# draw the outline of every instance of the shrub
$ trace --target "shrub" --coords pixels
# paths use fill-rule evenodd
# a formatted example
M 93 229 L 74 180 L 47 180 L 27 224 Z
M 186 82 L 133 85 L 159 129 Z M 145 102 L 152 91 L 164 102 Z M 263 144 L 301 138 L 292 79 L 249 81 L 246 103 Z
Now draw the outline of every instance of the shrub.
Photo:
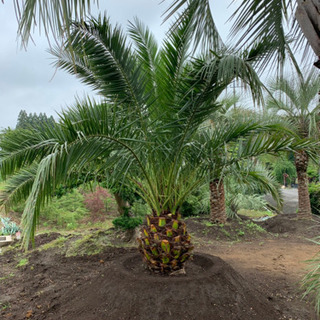
M 130 212 L 132 212 L 133 216 L 140 217 L 144 218 L 147 214 L 151 214 L 151 211 L 148 205 L 146 204 L 140 199 L 140 200 L 135 201 L 130 209 Z
M 273 173 L 279 183 L 282 184 L 284 183 L 284 179 L 283 174 L 288 174 L 288 178 L 286 180 L 289 185 L 295 182 L 296 176 L 296 169 L 294 165 L 291 161 L 283 159 L 279 159 L 274 163 L 273 168 Z
M 131 207 L 130 208 L 126 208 L 125 213 L 119 217 L 118 217 L 112 221 L 113 225 L 117 228 L 119 228 L 125 230 L 133 229 L 142 224 L 143 221 L 146 215 L 151 213 L 151 211 L 148 205 L 143 202 L 142 199 L 138 199 L 140 200 L 135 201 Z
M 101 220 L 101 218 L 105 218 L 105 214 L 106 214 L 108 210 L 115 207 L 113 196 L 108 192 L 108 190 L 103 188 L 99 186 L 97 186 L 93 192 L 85 193 L 84 195 L 84 199 L 85 207 L 90 211 L 92 220 L 94 221 Z
M 308 167 L 307 172 L 309 180 L 310 181 L 311 181 L 315 182 L 319 180 L 319 172 L 317 166 L 313 165 L 315 164 L 310 164 Z
M 141 217 L 131 217 L 128 215 L 123 215 L 117 218 L 112 221 L 113 225 L 117 228 L 123 229 L 124 230 L 133 229 L 142 224 L 143 220 Z
M 20 229 L 16 224 L 15 222 L 12 222 L 10 218 L 1 218 L 1 223 L 2 221 L 3 227 L 1 229 L 1 234 L 6 235 L 13 235 L 17 232 L 21 230 Z
M 40 216 L 44 220 L 43 222 L 47 225 L 53 225 L 57 226 L 61 228 L 70 229 L 74 229 L 78 227 L 80 221 L 84 216 L 88 214 L 88 211 L 85 207 L 83 202 L 84 198 L 82 194 L 77 190 L 72 191 L 64 195 L 60 198 L 54 198 L 50 204 L 42 210 L 42 214 Z
M 180 209 L 180 213 L 185 217 L 190 216 L 195 216 L 203 214 L 209 214 L 210 212 L 210 200 L 209 189 L 207 185 L 204 185 L 198 190 L 187 198 L 183 203 Z
M 310 183 L 308 189 L 309 189 L 309 193 L 311 208 L 313 214 L 320 214 L 320 184 L 318 183 Z

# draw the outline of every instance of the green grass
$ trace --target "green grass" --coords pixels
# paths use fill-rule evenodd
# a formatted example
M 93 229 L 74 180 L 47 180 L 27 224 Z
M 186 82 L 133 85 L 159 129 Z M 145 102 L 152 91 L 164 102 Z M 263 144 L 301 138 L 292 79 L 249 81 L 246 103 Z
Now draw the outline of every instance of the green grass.
M 210 221 L 204 221 L 206 222 L 202 222 L 206 225 L 204 226 L 211 227 L 217 225 Z
M 60 237 L 50 242 L 45 244 L 39 248 L 39 251 L 47 250 L 51 248 L 62 248 L 67 240 L 67 238 L 63 236 Z
M 249 230 L 251 232 L 259 232 L 263 233 L 267 231 L 264 229 L 259 225 L 251 221 L 249 222 L 250 221 L 246 222 L 246 226 L 247 230 Z
M 252 218 L 259 218 L 267 216 L 271 217 L 275 215 L 270 211 L 262 211 L 256 210 L 240 209 L 238 213 L 245 216 Z
M 8 279 L 12 277 L 14 277 L 14 273 L 10 273 L 9 275 L 2 277 L 0 277 L 0 282 Z

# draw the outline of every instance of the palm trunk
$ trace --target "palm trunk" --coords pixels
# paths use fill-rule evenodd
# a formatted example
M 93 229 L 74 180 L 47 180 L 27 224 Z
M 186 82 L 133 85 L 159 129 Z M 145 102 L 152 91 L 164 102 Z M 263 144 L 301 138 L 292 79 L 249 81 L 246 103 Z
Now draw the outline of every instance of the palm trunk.
M 216 179 L 210 182 L 210 208 L 211 220 L 216 223 L 225 223 L 227 219 L 225 204 L 225 195 L 223 179 Z
M 170 274 L 179 270 L 183 269 L 185 262 L 190 258 L 193 247 L 191 243 L 191 238 L 187 231 L 185 223 L 181 221 L 181 217 L 180 214 L 173 215 L 169 212 L 164 212 L 159 217 L 154 211 L 153 214 L 147 217 L 147 223 L 142 228 L 141 235 L 138 239 L 139 245 L 139 249 L 143 256 L 145 262 L 150 270 L 157 273 Z
M 308 154 L 304 151 L 298 151 L 295 155 L 295 164 L 297 173 L 298 183 L 298 219 L 311 219 L 312 215 L 308 187 L 308 178 L 307 174 L 308 160 Z

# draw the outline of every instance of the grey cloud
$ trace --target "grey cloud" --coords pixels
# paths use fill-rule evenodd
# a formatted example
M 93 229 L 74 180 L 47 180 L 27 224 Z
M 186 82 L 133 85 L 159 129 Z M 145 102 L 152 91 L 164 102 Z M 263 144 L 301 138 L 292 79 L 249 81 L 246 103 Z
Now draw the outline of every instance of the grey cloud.
M 92 95 L 91 89 L 83 85 L 75 78 L 60 70 L 55 71 L 52 65 L 52 60 L 46 51 L 48 47 L 47 39 L 42 34 L 41 38 L 36 32 L 34 36 L 35 46 L 30 42 L 27 52 L 20 50 L 17 41 L 17 24 L 12 2 L 8 0 L 4 4 L 0 4 L 0 19 L 1 23 L 0 34 L 0 128 L 15 127 L 17 117 L 20 110 L 24 109 L 28 112 L 46 112 L 49 116 L 62 108 L 73 103 L 75 94 L 81 97 L 86 93 Z M 129 20 L 133 20 L 133 16 L 138 16 L 152 31 L 159 41 L 170 26 L 169 22 L 162 24 L 163 19 L 161 16 L 169 2 L 159 5 L 160 0 L 124 0 L 112 1 L 100 0 L 100 12 L 106 11 L 113 23 L 121 23 L 125 30 Z M 221 14 L 221 10 L 226 10 L 227 3 L 217 0 L 213 1 L 214 15 L 226 21 L 228 14 Z M 99 11 L 93 10 L 92 14 L 97 15 Z

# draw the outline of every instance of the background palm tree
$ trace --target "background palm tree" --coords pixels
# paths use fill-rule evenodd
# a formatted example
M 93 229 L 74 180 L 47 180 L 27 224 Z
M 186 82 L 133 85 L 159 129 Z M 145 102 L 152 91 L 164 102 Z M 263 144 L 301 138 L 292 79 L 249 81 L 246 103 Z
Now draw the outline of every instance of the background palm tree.
M 231 175 L 238 179 L 239 183 L 251 182 L 255 181 L 256 184 L 264 185 L 264 190 L 270 193 L 275 199 L 278 205 L 281 206 L 281 200 L 279 194 L 272 177 L 267 175 L 261 170 L 254 169 L 251 162 L 258 157 L 264 154 L 276 154 L 281 151 L 290 150 L 295 147 L 295 143 L 302 143 L 296 139 L 293 138 L 287 124 L 283 121 L 278 120 L 278 118 L 265 116 L 251 110 L 246 110 L 242 108 L 237 108 L 222 115 L 218 110 L 213 116 L 216 120 L 211 119 L 209 127 L 201 132 L 199 140 L 204 150 L 205 155 L 204 163 L 207 167 L 209 179 L 210 193 L 210 205 L 211 219 L 216 222 L 223 223 L 226 221 L 227 217 L 225 201 L 225 192 L 224 181 L 227 176 Z
M 202 146 L 193 142 L 199 127 L 219 105 L 214 102 L 221 93 L 235 78 L 242 79 L 250 87 L 254 98 L 261 98 L 260 82 L 248 59 L 223 52 L 219 55 L 211 53 L 204 57 L 190 59 L 190 53 L 195 51 L 190 45 L 194 36 L 193 21 L 196 11 L 191 9 L 176 28 L 171 29 L 164 41 L 162 49 L 158 49 L 156 42 L 148 29 L 139 20 L 129 26 L 129 33 L 135 48 L 128 44 L 128 40 L 118 27 L 113 28 L 106 17 L 73 24 L 73 29 L 62 50 L 58 48 L 52 51 L 57 59 L 57 66 L 77 76 L 100 94 L 103 100 L 100 104 L 89 101 L 79 103 L 73 108 L 62 113 L 60 121 L 54 128 L 44 128 L 40 130 L 26 130 L 22 136 L 2 138 L 1 171 L 3 177 L 26 170 L 38 162 L 35 178 L 31 188 L 20 190 L 28 197 L 23 215 L 25 245 L 33 237 L 41 206 L 50 198 L 57 184 L 65 182 L 69 178 L 69 174 L 81 169 L 89 163 L 97 163 L 96 174 L 112 169 L 113 178 L 123 184 L 127 181 L 135 185 L 140 195 L 152 210 L 140 240 L 140 249 L 150 269 L 161 272 L 169 272 L 181 268 L 190 255 L 192 247 L 185 225 L 180 219 L 179 209 L 184 200 L 201 182 L 205 175 L 199 168 L 202 161 Z
M 319 105 L 317 98 L 320 85 L 320 79 L 318 75 L 312 71 L 304 77 L 298 75 L 292 79 L 278 79 L 270 84 L 270 90 L 274 96 L 268 100 L 267 106 L 277 114 L 285 116 L 292 123 L 292 127 L 300 138 L 314 138 L 318 139 L 319 135 Z M 298 181 L 299 209 L 298 214 L 299 218 L 311 218 L 311 211 L 308 187 L 308 180 L 307 169 L 309 160 L 309 156 L 306 150 L 297 148 L 295 152 L 295 164 L 297 173 Z

